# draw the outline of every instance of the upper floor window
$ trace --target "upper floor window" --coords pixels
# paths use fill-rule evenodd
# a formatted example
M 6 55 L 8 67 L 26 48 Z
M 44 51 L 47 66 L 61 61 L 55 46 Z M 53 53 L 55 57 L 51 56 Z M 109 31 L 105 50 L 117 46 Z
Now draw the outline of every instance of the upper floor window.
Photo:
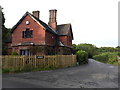
M 27 27 L 26 31 L 23 31 L 23 38 L 32 38 L 33 36 L 33 31 L 28 28 Z

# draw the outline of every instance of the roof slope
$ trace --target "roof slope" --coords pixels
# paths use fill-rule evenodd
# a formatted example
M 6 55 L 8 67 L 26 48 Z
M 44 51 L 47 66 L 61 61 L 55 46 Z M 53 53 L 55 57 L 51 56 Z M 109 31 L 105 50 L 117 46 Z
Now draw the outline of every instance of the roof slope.
M 29 15 L 35 19 L 38 23 L 42 25 L 45 29 L 46 30 L 50 31 L 52 33 L 57 35 L 57 34 L 52 28 L 42 21 L 34 16 L 28 12 L 26 12 L 23 16 L 14 27 L 13 27 L 11 32 L 13 32 L 17 27 L 23 20 L 27 15 Z
M 42 21 L 38 18 L 37 18 L 31 14 L 31 16 L 33 16 L 44 28 L 54 34 L 58 34 L 54 31 L 56 30 L 54 30 L 48 25 Z
M 73 36 L 71 24 L 60 24 L 62 25 L 57 25 L 57 31 L 58 35 L 68 35 L 69 31 L 71 31 L 72 37 L 73 40 Z

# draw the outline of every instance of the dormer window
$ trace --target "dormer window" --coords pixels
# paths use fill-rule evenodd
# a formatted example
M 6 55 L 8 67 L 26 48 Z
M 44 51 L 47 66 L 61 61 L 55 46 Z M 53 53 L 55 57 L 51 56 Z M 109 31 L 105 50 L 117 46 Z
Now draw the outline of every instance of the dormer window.
M 28 28 L 27 27 L 26 31 L 23 31 L 23 38 L 32 38 L 33 36 L 33 31 Z
M 28 21 L 26 21 L 26 25 L 29 25 L 31 23 Z

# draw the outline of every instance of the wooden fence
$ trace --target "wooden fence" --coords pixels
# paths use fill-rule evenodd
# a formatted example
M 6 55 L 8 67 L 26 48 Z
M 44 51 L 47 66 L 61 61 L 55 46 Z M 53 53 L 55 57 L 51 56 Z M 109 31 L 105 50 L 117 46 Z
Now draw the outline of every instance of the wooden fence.
M 76 65 L 76 55 L 53 55 L 51 56 L 45 56 L 41 57 L 37 56 L 2 56 L 2 68 L 5 69 L 15 68 L 19 68 L 19 69 L 24 67 L 29 68 L 27 67 L 32 68 L 47 68 L 49 67 L 62 68 Z

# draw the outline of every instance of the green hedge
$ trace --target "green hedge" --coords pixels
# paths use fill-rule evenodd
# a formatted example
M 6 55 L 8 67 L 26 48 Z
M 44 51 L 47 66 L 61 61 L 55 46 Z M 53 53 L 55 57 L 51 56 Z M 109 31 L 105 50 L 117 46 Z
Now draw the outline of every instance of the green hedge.
M 76 55 L 77 53 L 77 62 L 80 64 L 84 64 L 88 63 L 88 53 L 82 50 L 78 50 L 80 51 L 77 51 Z
M 98 55 L 93 56 L 93 60 L 94 59 L 101 62 L 109 64 L 118 64 L 117 57 L 118 53 L 116 52 L 104 52 L 106 53 L 102 53 Z

